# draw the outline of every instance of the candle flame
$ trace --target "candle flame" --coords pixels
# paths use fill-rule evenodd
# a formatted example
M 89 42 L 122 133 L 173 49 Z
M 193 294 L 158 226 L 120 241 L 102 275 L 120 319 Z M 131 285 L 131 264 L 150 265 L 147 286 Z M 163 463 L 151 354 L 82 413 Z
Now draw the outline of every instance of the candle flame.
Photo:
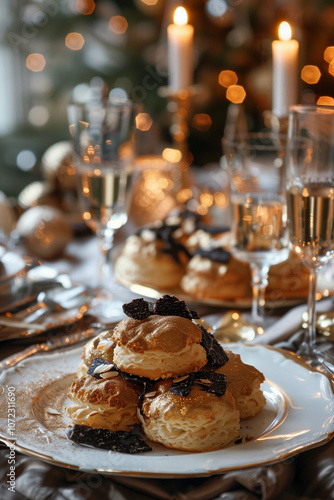
M 174 13 L 174 24 L 181 26 L 183 26 L 187 24 L 188 20 L 187 12 L 186 12 L 185 8 L 181 7 L 177 7 L 177 8 Z
M 285 41 L 291 40 L 292 34 L 291 28 L 288 22 L 285 21 L 281 23 L 279 27 L 279 39 Z

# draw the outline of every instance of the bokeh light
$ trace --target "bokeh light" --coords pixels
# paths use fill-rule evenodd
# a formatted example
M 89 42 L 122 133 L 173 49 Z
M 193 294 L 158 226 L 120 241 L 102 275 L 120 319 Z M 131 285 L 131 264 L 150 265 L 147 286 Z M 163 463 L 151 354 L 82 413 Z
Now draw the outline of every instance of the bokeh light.
M 321 76 L 321 73 L 318 67 L 313 65 L 306 65 L 302 68 L 301 75 L 301 79 L 307 83 L 308 84 L 316 84 L 319 80 Z
M 16 164 L 20 169 L 24 171 L 28 171 L 32 169 L 35 165 L 37 160 L 36 157 L 35 153 L 32 152 L 34 151 L 28 150 L 22 150 L 17 156 L 16 160 Z
M 334 76 L 334 59 L 330 62 L 328 70 L 329 74 L 332 74 L 330 75 Z
M 34 72 L 39 72 L 43 70 L 45 66 L 46 62 L 44 57 L 42 54 L 36 53 L 32 53 L 27 56 L 26 61 L 26 67 L 30 70 Z
M 140 113 L 135 117 L 136 128 L 141 131 L 147 131 L 151 128 L 153 121 L 151 117 L 148 113 Z
M 182 154 L 180 150 L 172 148 L 165 148 L 162 153 L 162 157 L 167 161 L 171 163 L 178 163 L 180 162 L 182 158 Z
M 80 50 L 81 50 L 85 42 L 83 35 L 81 33 L 73 32 L 67 35 L 65 39 L 65 46 L 70 49 L 75 51 Z
M 76 9 L 80 14 L 87 15 L 91 15 L 94 11 L 96 6 L 94 0 L 77 0 L 76 3 Z
M 45 106 L 35 106 L 30 109 L 30 110 L 28 114 L 28 118 L 30 123 L 33 125 L 38 127 L 43 126 L 47 123 L 50 117 L 50 114 L 48 110 Z
M 334 104 L 334 98 L 333 98 L 329 96 L 320 96 L 318 99 L 316 104 L 319 105 L 326 105 L 333 106 Z
M 237 83 L 238 79 L 238 78 L 235 72 L 230 70 L 222 70 L 219 75 L 218 80 L 220 85 L 227 88 L 231 85 L 235 85 Z
M 125 33 L 128 27 L 128 23 L 126 19 L 122 16 L 113 16 L 109 21 L 109 27 L 111 31 L 117 34 L 121 34 Z
M 325 49 L 324 54 L 324 60 L 329 63 L 334 59 L 334 46 L 329 46 Z
M 242 103 L 246 97 L 246 93 L 244 88 L 242 87 L 244 86 L 236 85 L 232 85 L 228 87 L 226 94 L 226 98 L 233 103 L 238 104 Z
M 212 120 L 210 116 L 208 114 L 202 113 L 197 113 L 193 118 L 192 123 L 195 129 L 202 131 L 206 131 L 209 130 L 212 124 Z

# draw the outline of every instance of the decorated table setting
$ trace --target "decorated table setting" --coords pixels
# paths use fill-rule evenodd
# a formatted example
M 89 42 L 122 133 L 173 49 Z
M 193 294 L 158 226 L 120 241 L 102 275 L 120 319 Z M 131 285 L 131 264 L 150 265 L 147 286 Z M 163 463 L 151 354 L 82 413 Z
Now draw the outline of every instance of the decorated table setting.
M 314 103 L 298 105 L 297 74 L 299 43 L 291 38 L 290 24 L 282 23 L 278 40 L 272 41 L 272 110 L 260 132 L 249 133 L 242 103 L 247 94 L 236 81 L 226 89 L 232 93 L 222 136 L 220 160 L 198 168 L 192 164 L 188 130 L 192 102 L 205 94 L 205 87 L 195 84 L 193 55 L 195 31 L 183 6 L 178 6 L 166 29 L 168 84 L 156 90 L 171 115 L 169 144 L 158 140 L 154 154 L 139 153 L 139 144 L 153 123 L 141 103 L 129 98 L 124 88 L 101 86 L 89 101 L 66 103 L 69 136 L 46 150 L 41 162 L 43 181 L 26 186 L 16 200 L 15 214 L 5 199 L 0 206 L 0 495 L 2 499 L 182 499 L 189 500 L 334 498 L 334 268 L 332 264 L 334 225 L 333 107 Z

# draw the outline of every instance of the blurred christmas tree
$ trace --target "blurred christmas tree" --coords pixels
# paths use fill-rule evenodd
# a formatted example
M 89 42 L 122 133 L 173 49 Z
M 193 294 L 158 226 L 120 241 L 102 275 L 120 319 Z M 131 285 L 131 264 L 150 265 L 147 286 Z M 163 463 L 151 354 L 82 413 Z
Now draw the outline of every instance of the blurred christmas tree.
M 2 191 L 15 197 L 25 184 L 40 177 L 40 157 L 49 145 L 68 138 L 66 106 L 71 100 L 83 101 L 103 80 L 109 89 L 119 87 L 124 89 L 130 97 L 142 103 L 146 111 L 152 117 L 156 132 L 156 140 L 168 140 L 169 115 L 165 99 L 159 96 L 157 89 L 167 83 L 167 70 L 166 29 L 175 6 L 182 4 L 187 8 L 190 23 L 195 27 L 195 65 L 194 82 L 202 87 L 193 102 L 192 113 L 189 118 L 189 144 L 196 166 L 218 161 L 221 154 L 220 141 L 224 131 L 227 109 L 230 103 L 226 95 L 229 82 L 238 83 L 245 91 L 244 108 L 249 129 L 263 127 L 263 112 L 271 108 L 271 41 L 277 37 L 277 28 L 280 21 L 286 19 L 292 24 L 295 36 L 300 42 L 300 69 L 305 65 L 316 65 L 322 77 L 316 82 L 310 83 L 300 80 L 300 102 L 316 102 L 320 95 L 333 99 L 331 64 L 334 54 L 329 49 L 324 59 L 324 52 L 334 44 L 334 6 L 330 0 L 319 2 L 296 0 L 274 2 L 270 0 L 192 0 L 185 1 L 166 0 L 75 0 L 0 0 L 0 59 L 3 69 L 0 78 L 0 139 L 3 153 L 1 163 Z

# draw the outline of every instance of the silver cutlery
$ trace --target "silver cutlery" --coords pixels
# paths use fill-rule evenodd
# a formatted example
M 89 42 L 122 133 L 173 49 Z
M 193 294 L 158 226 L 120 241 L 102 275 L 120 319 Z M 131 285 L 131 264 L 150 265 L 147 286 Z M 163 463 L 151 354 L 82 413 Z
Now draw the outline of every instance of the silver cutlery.
M 97 335 L 105 329 L 105 325 L 96 323 L 90 325 L 90 327 L 85 330 L 76 332 L 60 338 L 54 337 L 42 343 L 37 343 L 30 346 L 25 349 L 6 358 L 0 363 L 0 373 L 9 368 L 16 365 L 21 361 L 37 353 L 54 351 L 65 347 L 74 345 L 87 340 L 92 337 Z

